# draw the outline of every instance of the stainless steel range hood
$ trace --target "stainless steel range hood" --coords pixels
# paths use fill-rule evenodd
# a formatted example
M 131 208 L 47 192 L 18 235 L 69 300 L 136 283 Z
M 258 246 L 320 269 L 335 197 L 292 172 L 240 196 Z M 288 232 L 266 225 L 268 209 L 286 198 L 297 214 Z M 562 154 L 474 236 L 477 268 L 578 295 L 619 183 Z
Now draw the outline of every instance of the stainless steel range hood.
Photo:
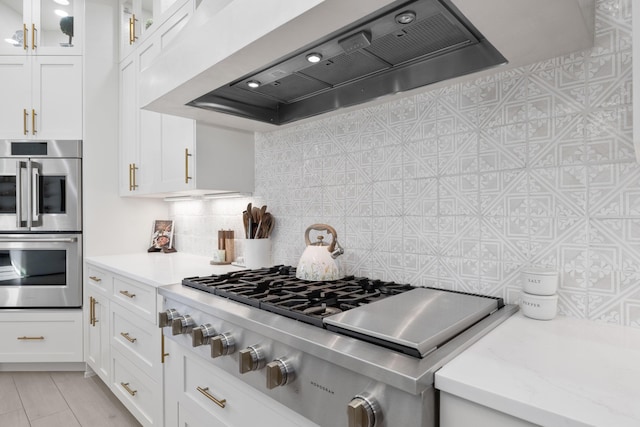
M 251 4 L 249 0 L 226 1 L 221 2 L 203 1 L 190 24 L 169 48 L 141 75 L 141 101 L 152 110 L 194 118 L 215 124 L 254 130 L 262 130 L 378 99 L 384 96 L 456 79 L 503 64 L 518 66 L 589 47 L 593 40 L 594 0 L 588 0 L 350 0 L 297 0 L 293 2 L 270 0 Z M 265 7 L 262 17 L 268 13 L 276 17 L 266 23 L 249 19 L 243 7 Z M 319 61 L 313 64 L 306 59 L 312 54 L 318 54 Z M 204 45 L 201 41 L 213 39 L 221 42 Z M 261 17 L 261 11 L 251 13 Z

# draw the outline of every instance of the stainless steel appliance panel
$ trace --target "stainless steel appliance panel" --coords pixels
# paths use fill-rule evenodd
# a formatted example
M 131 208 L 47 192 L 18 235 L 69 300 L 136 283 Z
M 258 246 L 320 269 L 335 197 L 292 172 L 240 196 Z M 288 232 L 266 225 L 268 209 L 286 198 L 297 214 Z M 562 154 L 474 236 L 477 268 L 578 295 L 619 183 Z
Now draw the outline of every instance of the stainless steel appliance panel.
M 82 234 L 0 234 L 0 308 L 34 308 L 38 307 L 59 308 L 80 307 L 82 303 L 81 269 L 82 247 Z
M 0 232 L 81 232 L 81 141 L 70 140 L 50 141 L 22 141 L 0 140 Z
M 409 291 L 337 314 L 325 318 L 324 323 L 332 326 L 342 332 L 352 332 L 363 336 L 376 338 L 382 341 L 417 350 L 421 358 L 439 345 L 449 340 L 498 308 L 498 300 L 490 298 L 427 288 L 416 288 Z

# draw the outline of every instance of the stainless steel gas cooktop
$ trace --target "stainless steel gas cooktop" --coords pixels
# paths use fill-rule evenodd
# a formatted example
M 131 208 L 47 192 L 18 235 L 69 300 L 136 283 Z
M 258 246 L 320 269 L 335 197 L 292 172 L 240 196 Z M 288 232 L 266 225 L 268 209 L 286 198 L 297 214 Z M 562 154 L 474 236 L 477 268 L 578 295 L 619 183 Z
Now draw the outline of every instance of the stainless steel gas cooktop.
M 255 270 L 247 270 L 212 276 L 187 278 L 182 281 L 183 286 L 191 287 L 284 316 L 376 344 L 417 357 L 423 357 L 438 346 L 504 305 L 501 298 L 476 295 L 433 288 L 418 288 L 410 285 L 352 276 L 329 282 L 311 282 L 297 279 L 294 268 L 286 265 Z

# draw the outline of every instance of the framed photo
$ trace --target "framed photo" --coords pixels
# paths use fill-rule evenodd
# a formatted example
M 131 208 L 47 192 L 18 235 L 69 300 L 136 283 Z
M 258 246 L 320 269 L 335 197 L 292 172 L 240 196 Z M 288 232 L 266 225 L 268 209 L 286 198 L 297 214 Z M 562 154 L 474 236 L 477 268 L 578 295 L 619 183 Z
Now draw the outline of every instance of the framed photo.
M 153 226 L 151 241 L 151 248 L 157 250 L 169 250 L 173 248 L 173 241 L 174 221 L 170 220 L 155 220 Z

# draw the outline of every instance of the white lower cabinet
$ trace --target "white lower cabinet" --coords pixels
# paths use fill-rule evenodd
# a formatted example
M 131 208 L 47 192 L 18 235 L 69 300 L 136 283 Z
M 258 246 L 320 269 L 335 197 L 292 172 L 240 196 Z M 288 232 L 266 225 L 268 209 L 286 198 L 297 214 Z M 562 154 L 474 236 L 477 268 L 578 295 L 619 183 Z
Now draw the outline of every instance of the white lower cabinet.
M 85 342 L 86 362 L 110 388 L 119 399 L 143 426 L 164 426 L 163 403 L 162 334 L 157 325 L 157 288 L 87 262 L 87 274 L 85 280 Z
M 168 338 L 165 348 L 169 354 L 165 367 L 165 381 L 166 385 L 165 400 L 166 427 L 208 427 L 212 426 L 239 427 L 258 425 L 265 427 L 294 427 L 315 426 L 315 424 L 226 372 L 220 369 L 201 356 L 183 349 Z
M 14 310 L 0 311 L 0 336 L 2 340 L 0 347 L 0 363 L 36 363 L 59 362 L 82 362 L 83 354 L 82 333 L 82 309 L 30 309 L 28 310 Z
M 142 425 L 147 426 L 164 426 L 162 411 L 162 377 L 158 378 L 159 382 L 145 374 L 130 358 L 122 354 L 116 349 L 112 348 L 111 355 L 112 381 L 110 385 L 113 392 Z
M 537 427 L 537 425 L 476 403 L 445 392 L 440 392 L 440 427 L 466 427 L 470 426 L 479 427 Z

